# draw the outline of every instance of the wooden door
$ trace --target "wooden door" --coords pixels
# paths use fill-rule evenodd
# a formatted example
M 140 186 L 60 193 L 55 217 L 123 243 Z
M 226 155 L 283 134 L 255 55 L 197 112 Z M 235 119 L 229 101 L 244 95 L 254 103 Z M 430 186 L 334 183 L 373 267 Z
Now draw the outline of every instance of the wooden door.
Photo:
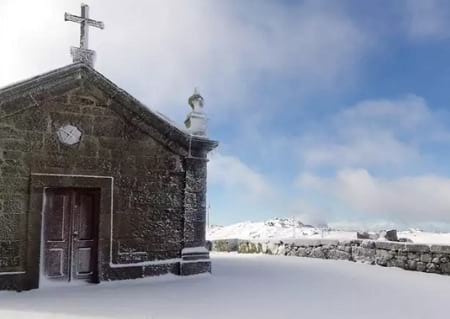
M 74 193 L 73 199 L 75 203 L 72 216 L 72 254 L 73 258 L 72 265 L 72 279 L 92 279 L 93 275 L 96 275 L 97 255 L 98 206 L 99 208 L 98 196 L 98 192 L 94 190 L 79 190 Z
M 44 273 L 49 279 L 60 280 L 69 280 L 70 268 L 70 248 L 71 244 L 70 227 L 71 209 L 72 211 L 71 192 L 67 189 L 45 189 L 45 204 L 43 226 L 44 243 L 43 260 Z
M 43 273 L 48 279 L 66 281 L 79 280 L 96 281 L 97 273 L 97 250 L 98 242 L 97 238 L 98 230 L 99 191 L 94 189 L 53 188 L 45 189 L 45 203 L 43 228 L 43 238 L 44 242 L 43 257 L 44 261 L 43 266 Z

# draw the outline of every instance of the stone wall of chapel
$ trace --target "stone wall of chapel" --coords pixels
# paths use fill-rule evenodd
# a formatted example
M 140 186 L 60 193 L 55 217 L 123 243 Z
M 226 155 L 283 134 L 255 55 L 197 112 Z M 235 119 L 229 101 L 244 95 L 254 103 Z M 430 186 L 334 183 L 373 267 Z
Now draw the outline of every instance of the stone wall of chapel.
M 51 99 L 38 106 L 31 105 L 26 109 L 6 116 L 0 115 L 0 272 L 20 272 L 26 268 L 27 213 L 29 202 L 30 173 L 64 174 L 110 176 L 114 177 L 114 196 L 113 263 L 132 263 L 153 260 L 179 257 L 184 237 L 185 173 L 185 160 L 111 110 L 104 101 L 93 98 L 91 94 L 78 90 Z M 62 126 L 67 124 L 74 125 L 83 133 L 79 143 L 71 146 L 62 144 L 57 137 L 56 131 Z M 19 100 L 8 107 L 23 108 Z M 8 280 L 0 278 L 4 286 L 8 286 Z

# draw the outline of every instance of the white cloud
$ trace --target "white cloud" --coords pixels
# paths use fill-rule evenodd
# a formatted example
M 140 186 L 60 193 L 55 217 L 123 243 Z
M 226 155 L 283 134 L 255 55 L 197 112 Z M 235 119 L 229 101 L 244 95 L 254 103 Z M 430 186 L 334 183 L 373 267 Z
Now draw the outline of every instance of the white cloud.
M 323 130 L 310 132 L 300 149 L 304 162 L 308 165 L 305 172 L 298 177 L 297 184 L 300 188 L 302 196 L 306 194 L 315 200 L 315 205 L 320 207 L 321 203 L 328 203 L 328 211 L 322 213 L 332 226 L 351 228 L 382 228 L 394 225 L 411 226 L 450 227 L 450 178 L 429 173 L 413 173 L 411 177 L 411 172 L 433 172 L 433 154 L 428 149 L 433 148 L 442 148 L 449 143 L 449 131 L 445 124 L 445 113 L 431 109 L 424 99 L 413 95 L 409 95 L 398 99 L 383 99 L 363 101 L 332 115 L 322 123 Z M 335 176 L 324 175 L 323 167 L 335 169 Z M 378 176 L 383 172 L 389 172 L 386 178 Z M 369 171 L 378 173 L 373 175 Z
M 373 176 L 367 170 L 361 169 L 338 170 L 334 178 L 325 178 L 310 174 L 301 175 L 298 179 L 298 185 L 304 189 L 314 190 L 325 197 L 330 197 L 338 200 L 347 208 L 360 216 L 354 216 L 355 219 L 361 218 L 365 220 L 375 219 L 402 222 L 407 224 L 417 222 L 415 223 L 435 222 L 450 223 L 450 179 L 448 178 L 431 175 L 413 176 L 388 179 Z
M 305 198 L 297 198 L 293 200 L 288 209 L 287 216 L 294 216 L 298 220 L 305 224 L 316 226 L 324 226 L 328 224 L 328 217 L 329 211 L 323 207 L 321 207 Z
M 313 166 L 323 165 L 342 166 L 367 166 L 391 164 L 398 165 L 404 163 L 405 160 L 413 160 L 419 157 L 417 150 L 413 147 L 401 142 L 391 135 L 383 132 L 374 132 L 373 134 L 359 135 L 354 137 L 350 140 L 334 144 L 315 145 L 304 151 L 304 158 L 307 164 Z
M 343 125 L 351 123 L 361 128 L 382 127 L 392 130 L 396 130 L 400 129 L 407 130 L 414 130 L 428 124 L 432 119 L 432 115 L 430 110 L 424 99 L 415 95 L 408 95 L 398 99 L 388 99 L 366 100 L 358 103 L 354 106 L 345 110 L 338 114 L 335 120 L 338 124 Z
M 75 39 L 77 30 L 69 30 L 63 20 L 64 6 L 63 1 L 19 1 L 7 0 L 2 2 L 0 13 L 0 37 L 4 44 L 0 52 L 0 86 L 29 77 L 34 76 L 39 73 L 70 63 L 69 52 L 71 39 Z
M 448 10 L 448 1 L 442 0 L 410 0 L 405 1 L 406 15 L 406 29 L 411 37 L 420 39 L 427 38 L 440 38 L 449 36 L 449 22 L 450 14 Z
M 303 138 L 302 145 L 299 151 L 306 165 L 310 167 L 326 166 L 341 167 L 367 167 L 393 165 L 397 166 L 419 162 L 422 158 L 421 149 L 421 144 L 448 140 L 448 130 L 440 123 L 439 116 L 432 112 L 423 98 L 411 95 L 396 99 L 366 100 L 333 115 L 323 121 L 319 130 L 315 130 L 309 133 Z
M 248 166 L 235 156 L 223 155 L 219 153 L 215 153 L 210 157 L 210 161 L 208 165 L 208 184 L 224 189 L 232 193 L 237 197 L 242 198 L 246 198 L 252 201 L 263 201 L 272 199 L 275 193 L 271 186 L 269 181 L 264 176 Z
M 110 78 L 148 104 L 180 119 L 186 112 L 186 99 L 192 92 L 194 86 L 200 86 L 212 110 L 216 110 L 221 104 L 226 110 L 245 106 L 243 99 L 252 97 L 252 86 L 268 76 L 289 77 L 301 81 L 305 85 L 334 86 L 342 83 L 342 77 L 350 78 L 355 65 L 371 44 L 368 35 L 340 10 L 326 10 L 314 1 L 288 5 L 274 2 L 264 3 L 250 1 L 240 2 L 223 2 L 195 0 L 153 1 L 136 0 L 124 6 L 123 1 L 97 0 L 88 2 L 91 6 L 91 17 L 105 22 L 106 27 L 103 31 L 91 29 L 91 47 L 98 52 L 97 68 Z M 79 1 L 44 0 L 40 1 L 10 0 L 2 3 L 3 8 L 0 12 L 0 37 L 5 45 L 0 52 L 0 86 L 66 64 L 70 63 L 69 46 L 77 45 L 79 28 L 76 24 L 62 21 L 64 12 L 79 13 Z

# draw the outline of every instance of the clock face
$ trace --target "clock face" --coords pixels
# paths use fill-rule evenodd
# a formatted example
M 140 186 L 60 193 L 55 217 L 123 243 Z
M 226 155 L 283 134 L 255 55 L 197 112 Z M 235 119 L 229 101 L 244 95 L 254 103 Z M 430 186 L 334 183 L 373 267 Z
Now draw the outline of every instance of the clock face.
M 59 141 L 64 144 L 71 145 L 78 143 L 80 141 L 82 133 L 81 132 L 77 127 L 70 125 L 66 125 L 58 129 L 57 134 Z

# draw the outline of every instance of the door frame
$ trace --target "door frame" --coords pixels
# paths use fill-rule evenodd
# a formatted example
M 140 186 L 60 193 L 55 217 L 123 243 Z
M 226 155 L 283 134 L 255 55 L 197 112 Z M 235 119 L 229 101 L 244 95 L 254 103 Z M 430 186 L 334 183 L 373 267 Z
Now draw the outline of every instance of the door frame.
M 98 275 L 97 281 L 101 280 L 102 269 L 108 266 L 109 259 L 111 228 L 110 220 L 112 215 L 113 201 L 113 190 L 114 178 L 109 176 L 71 175 L 61 174 L 32 173 L 30 180 L 30 197 L 29 204 L 27 248 L 27 273 L 24 286 L 30 289 L 38 288 L 41 274 L 41 262 L 43 235 L 43 213 L 45 196 L 44 195 L 46 188 L 91 188 L 100 189 L 100 204 L 98 220 L 97 263 L 96 271 Z

